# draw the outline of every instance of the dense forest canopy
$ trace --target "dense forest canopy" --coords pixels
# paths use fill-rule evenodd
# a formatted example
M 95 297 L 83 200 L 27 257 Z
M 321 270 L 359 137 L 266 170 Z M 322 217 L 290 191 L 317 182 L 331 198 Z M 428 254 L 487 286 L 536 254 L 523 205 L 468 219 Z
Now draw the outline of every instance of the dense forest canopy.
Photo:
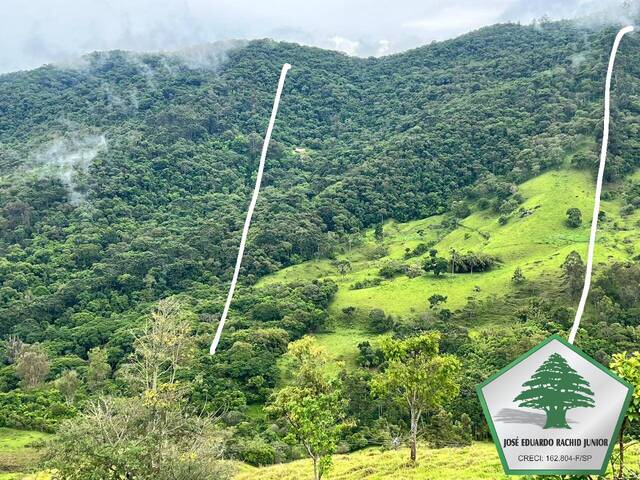
M 114 52 L 92 54 L 73 66 L 48 66 L 32 71 L 3 75 L 0 79 L 0 146 L 2 233 L 2 332 L 19 332 L 36 341 L 50 339 L 59 325 L 84 312 L 103 317 L 124 314 L 136 304 L 201 284 L 214 288 L 228 280 L 279 69 L 285 61 L 294 66 L 287 81 L 243 276 L 249 281 L 288 264 L 331 253 L 340 237 L 389 218 L 408 220 L 444 211 L 462 188 L 495 176 L 516 182 L 561 162 L 563 152 L 582 138 L 599 136 L 602 78 L 614 28 L 593 31 L 568 22 L 528 26 L 508 24 L 483 29 L 459 38 L 379 59 L 360 59 L 322 50 L 266 40 L 202 51 L 196 69 L 192 57 Z M 609 171 L 612 177 L 631 169 L 637 157 L 636 118 L 615 114 Z M 638 106 L 634 83 L 623 80 L 638 73 L 636 37 L 632 36 L 622 45 L 615 80 L 617 107 L 631 114 Z M 68 157 L 91 148 L 86 139 L 102 135 L 91 160 L 73 163 Z

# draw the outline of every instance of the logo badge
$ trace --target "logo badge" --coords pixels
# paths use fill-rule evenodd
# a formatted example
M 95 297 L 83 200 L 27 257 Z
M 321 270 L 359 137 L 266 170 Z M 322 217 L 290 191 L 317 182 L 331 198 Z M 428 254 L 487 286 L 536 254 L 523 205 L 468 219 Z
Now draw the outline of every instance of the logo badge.
M 507 474 L 604 474 L 633 392 L 633 387 L 606 368 L 560 337 L 554 335 L 520 357 L 476 388 L 504 469 Z

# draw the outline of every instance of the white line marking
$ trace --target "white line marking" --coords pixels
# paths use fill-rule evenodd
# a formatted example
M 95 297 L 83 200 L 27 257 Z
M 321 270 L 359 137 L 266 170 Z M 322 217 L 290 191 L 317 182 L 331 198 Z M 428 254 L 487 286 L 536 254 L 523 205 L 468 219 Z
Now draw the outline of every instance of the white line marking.
M 569 343 L 573 344 L 579 327 L 581 318 L 583 314 L 590 287 L 591 281 L 598 218 L 600 206 L 600 199 L 608 145 L 610 113 L 610 92 L 612 73 L 617 50 L 621 40 L 624 35 L 634 30 L 634 26 L 628 26 L 621 29 L 616 35 L 610 56 L 606 78 L 605 88 L 604 111 L 604 124 L 599 167 L 596 186 L 595 198 L 588 250 L 587 261 L 584 284 L 582 293 L 572 328 L 568 339 Z
M 250 225 L 252 217 L 258 197 L 268 148 L 277 113 L 286 75 L 291 66 L 287 63 L 283 65 L 273 105 L 272 111 L 262 149 L 257 176 L 256 182 L 244 225 L 236 263 L 229 291 L 220 321 L 214 338 L 210 348 L 210 355 L 215 354 L 225 323 L 230 307 L 238 278 Z

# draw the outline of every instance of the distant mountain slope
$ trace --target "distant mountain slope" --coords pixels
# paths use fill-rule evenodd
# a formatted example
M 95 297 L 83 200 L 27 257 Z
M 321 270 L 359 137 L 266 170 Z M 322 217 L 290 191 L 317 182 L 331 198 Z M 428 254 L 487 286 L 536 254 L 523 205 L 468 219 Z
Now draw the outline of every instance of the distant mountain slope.
M 250 282 L 290 264 L 330 255 L 347 236 L 388 218 L 406 221 L 444 212 L 455 198 L 466 198 L 473 184 L 517 183 L 561 163 L 568 152 L 586 136 L 594 146 L 598 138 L 604 65 L 616 27 L 586 29 L 568 21 L 534 26 L 496 25 L 461 37 L 380 59 L 360 59 L 314 48 L 263 40 L 174 54 L 95 53 L 76 65 L 54 66 L 0 76 L 0 254 L 1 258 L 0 335 L 16 331 L 35 341 L 55 338 L 56 324 L 72 323 L 71 316 L 82 312 L 122 319 L 145 302 L 202 285 L 223 290 L 230 276 L 242 220 L 280 66 L 286 61 L 294 65 L 287 83 L 269 157 L 265 183 L 245 261 L 243 280 Z M 616 69 L 614 122 L 608 173 L 617 179 L 635 167 L 640 147 L 634 135 L 638 128 L 640 60 L 637 37 L 631 36 L 623 44 Z M 591 150 L 583 157 L 583 167 L 596 159 Z

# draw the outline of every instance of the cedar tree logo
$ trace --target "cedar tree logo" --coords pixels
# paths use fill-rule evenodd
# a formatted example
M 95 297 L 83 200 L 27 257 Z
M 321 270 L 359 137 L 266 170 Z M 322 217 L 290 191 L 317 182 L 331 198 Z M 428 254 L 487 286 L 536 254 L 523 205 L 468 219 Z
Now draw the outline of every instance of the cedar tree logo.
M 591 389 L 590 383 L 575 371 L 559 353 L 553 353 L 536 371 L 530 379 L 522 385 L 525 389 L 515 398 L 514 402 L 520 401 L 520 407 L 543 410 L 546 414 L 546 422 L 543 429 L 560 428 L 571 429 L 566 419 L 567 411 L 574 408 L 592 408 L 596 405 L 592 397 L 594 393 Z

